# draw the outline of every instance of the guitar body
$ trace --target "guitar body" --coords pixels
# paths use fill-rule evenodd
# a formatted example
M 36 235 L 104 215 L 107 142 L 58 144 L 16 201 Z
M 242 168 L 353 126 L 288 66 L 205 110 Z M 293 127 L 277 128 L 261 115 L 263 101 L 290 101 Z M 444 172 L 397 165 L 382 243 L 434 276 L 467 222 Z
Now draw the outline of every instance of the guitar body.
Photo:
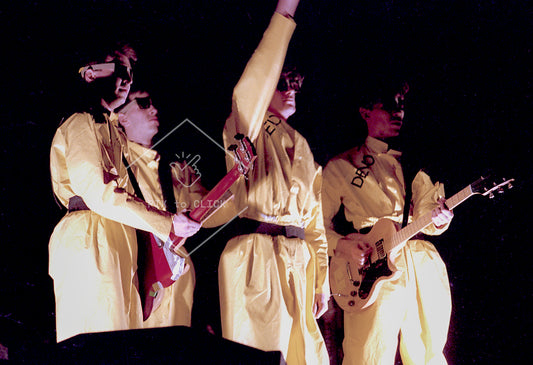
M 146 321 L 154 309 L 154 303 L 161 288 L 165 288 L 171 286 L 183 272 L 185 267 L 185 259 L 177 255 L 169 260 L 169 253 L 165 253 L 166 248 L 160 246 L 161 242 L 152 234 L 148 233 L 149 238 L 144 241 L 144 269 L 142 273 L 141 283 L 142 287 L 142 293 L 141 298 L 143 306 L 143 320 Z
M 397 224 L 389 219 L 380 219 L 373 227 L 369 233 L 363 236 L 363 241 L 369 244 L 372 248 L 372 253 L 362 267 L 354 263 L 349 262 L 346 258 L 338 254 L 332 257 L 330 264 L 330 281 L 331 291 L 335 299 L 341 308 L 348 312 L 354 312 L 368 307 L 375 301 L 382 285 L 387 281 L 396 279 L 401 275 L 391 259 L 391 252 L 393 249 L 390 239 L 397 230 Z
M 395 222 L 388 219 L 380 219 L 373 227 L 369 233 L 363 236 L 362 240 L 372 246 L 372 253 L 362 267 L 349 261 L 338 252 L 333 256 L 330 263 L 330 284 L 332 295 L 342 309 L 348 312 L 352 312 L 366 308 L 375 302 L 380 289 L 385 282 L 398 278 L 401 274 L 394 264 L 395 254 L 404 246 L 407 241 L 432 223 L 432 214 L 428 212 L 400 230 Z M 478 194 L 492 198 L 495 192 L 502 193 L 505 187 L 511 189 L 514 179 L 504 179 L 500 182 L 496 181 L 491 177 L 481 177 L 480 179 L 469 185 L 445 201 L 446 206 L 451 210 L 473 195 Z

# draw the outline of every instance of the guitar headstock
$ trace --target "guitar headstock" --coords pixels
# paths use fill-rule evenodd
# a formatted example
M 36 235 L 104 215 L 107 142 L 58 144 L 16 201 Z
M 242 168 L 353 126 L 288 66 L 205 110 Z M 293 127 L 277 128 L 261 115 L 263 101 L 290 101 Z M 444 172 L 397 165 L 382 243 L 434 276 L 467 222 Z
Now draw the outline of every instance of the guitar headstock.
M 514 182 L 514 179 L 497 179 L 491 176 L 487 177 L 482 177 L 470 185 L 472 192 L 476 194 L 480 194 L 484 196 L 488 196 L 489 198 L 493 198 L 495 192 L 499 193 L 503 193 L 507 189 L 512 189 L 512 182 Z
M 234 137 L 237 141 L 237 144 L 230 145 L 228 149 L 234 153 L 235 162 L 238 167 L 240 174 L 246 175 L 251 168 L 253 163 L 257 156 L 256 153 L 255 148 L 250 139 L 242 134 L 238 134 Z

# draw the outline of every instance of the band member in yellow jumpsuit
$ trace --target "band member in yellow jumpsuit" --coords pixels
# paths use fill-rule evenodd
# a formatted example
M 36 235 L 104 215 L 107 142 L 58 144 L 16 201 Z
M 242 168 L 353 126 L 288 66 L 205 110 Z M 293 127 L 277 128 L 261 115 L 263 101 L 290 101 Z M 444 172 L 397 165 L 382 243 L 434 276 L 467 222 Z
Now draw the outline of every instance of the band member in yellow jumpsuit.
M 435 247 L 425 239 L 410 239 L 393 260 L 402 274 L 398 279 L 385 283 L 379 293 L 376 301 L 367 308 L 354 312 L 344 312 L 344 364 L 394 364 L 398 340 L 400 334 L 400 353 L 404 364 L 446 364 L 443 349 L 446 342 L 451 310 L 451 297 L 446 268 Z M 385 91 L 369 92 L 366 101 L 361 105 L 360 112 L 368 127 L 368 136 L 363 144 L 333 158 L 325 167 L 322 198 L 330 255 L 343 254 L 351 262 L 361 265 L 370 248 L 359 233 L 352 233 L 345 236 L 335 232 L 332 220 L 343 204 L 346 219 L 356 231 L 373 226 L 379 218 L 388 218 L 401 224 L 406 190 L 402 167 L 398 159 L 402 153 L 390 149 L 386 141 L 399 135 L 404 115 L 403 100 L 408 89 L 407 83 L 389 92 Z M 433 184 L 426 173 L 419 171 L 412 182 L 412 197 L 411 218 L 415 219 L 432 210 L 432 223 L 422 233 L 433 235 L 443 233 L 454 215 L 443 203 L 444 188 L 439 182 Z
M 136 57 L 133 50 L 126 46 L 119 46 L 79 70 L 80 74 L 91 90 L 96 101 L 90 105 L 88 111 L 75 113 L 61 124 L 53 138 L 50 156 L 50 165 L 53 190 L 59 201 L 68 211 L 55 228 L 50 239 L 49 250 L 49 273 L 53 280 L 56 305 L 57 342 L 82 333 L 130 329 L 142 327 L 141 301 L 136 287 L 137 251 L 135 228 L 151 232 L 166 242 L 171 232 L 183 237 L 188 237 L 200 230 L 200 225 L 183 214 L 172 214 L 154 207 L 135 197 L 133 188 L 129 180 L 124 159 L 128 153 L 125 136 L 119 129 L 117 116 L 113 111 L 126 101 L 132 81 L 132 64 Z
M 232 112 L 226 122 L 223 135 L 226 147 L 235 143 L 234 136 L 239 133 L 249 137 L 256 147 L 258 157 L 247 179 L 241 178 L 234 188 L 236 206 L 240 215 L 238 235 L 228 242 L 221 256 L 219 270 L 222 331 L 225 338 L 264 350 L 277 350 L 282 352 L 288 364 L 327 364 L 329 360 L 323 339 L 315 319 L 326 310 L 329 297 L 327 243 L 324 230 L 320 196 L 321 182 L 321 169 L 315 162 L 306 140 L 286 122 L 287 118 L 295 112 L 295 94 L 300 84 L 297 77 L 280 77 L 287 47 L 295 26 L 292 17 L 298 1 L 280 1 L 270 24 L 234 90 Z M 233 161 L 228 160 L 228 168 L 233 167 Z M 286 6 L 293 6 L 288 12 Z M 280 88 L 275 90 L 279 80 Z
M 153 137 L 157 134 L 159 127 L 158 111 L 152 103 L 149 93 L 145 91 L 135 91 L 129 94 L 127 103 L 118 110 L 119 123 L 123 128 L 128 140 L 130 167 L 134 173 L 145 201 L 156 208 L 163 210 L 168 209 L 164 198 L 159 173 L 160 154 L 152 148 Z M 190 326 L 195 282 L 195 275 L 192 261 L 184 247 L 179 250 L 188 267 L 188 271 L 181 275 L 177 281 L 169 287 L 159 291 L 158 295 L 159 303 L 153 307 L 157 307 L 143 324 L 145 328 L 181 325 Z M 200 182 L 199 177 L 192 167 L 183 162 L 174 162 L 170 165 L 172 180 L 172 185 L 175 197 L 176 205 L 175 211 L 192 210 L 207 192 Z

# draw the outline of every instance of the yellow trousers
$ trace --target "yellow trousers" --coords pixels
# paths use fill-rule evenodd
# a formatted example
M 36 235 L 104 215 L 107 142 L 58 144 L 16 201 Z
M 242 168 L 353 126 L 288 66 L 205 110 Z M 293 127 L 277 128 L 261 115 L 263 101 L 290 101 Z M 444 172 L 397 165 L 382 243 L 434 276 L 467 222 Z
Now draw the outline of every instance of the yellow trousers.
M 397 267 L 404 272 L 398 279 L 384 284 L 376 301 L 370 307 L 354 313 L 344 312 L 345 339 L 343 343 L 344 359 L 343 364 L 370 364 L 381 365 L 394 364 L 398 341 L 398 336 L 400 332 L 400 352 L 404 365 L 415 364 L 447 364 L 443 351 L 446 342 L 451 312 L 451 295 L 446 268 L 434 246 L 426 241 L 414 240 L 408 242 L 395 261 Z
M 49 273 L 53 279 L 56 307 L 57 342 L 82 333 L 121 330 L 142 327 L 142 310 L 140 298 L 135 283 L 135 276 L 137 253 L 135 229 L 102 217 L 91 211 L 86 210 L 67 214 L 56 227 L 50 240 L 49 251 L 50 260 Z
M 219 268 L 219 278 L 222 326 L 223 336 L 228 339 L 267 351 L 277 350 L 282 352 L 289 365 L 304 364 L 329 364 L 327 351 L 316 321 L 312 314 L 312 307 L 314 300 L 314 282 L 306 280 L 315 276 L 315 263 L 308 245 L 302 240 L 295 238 L 290 239 L 283 236 L 272 237 L 258 234 L 237 237 L 229 241 L 221 257 Z

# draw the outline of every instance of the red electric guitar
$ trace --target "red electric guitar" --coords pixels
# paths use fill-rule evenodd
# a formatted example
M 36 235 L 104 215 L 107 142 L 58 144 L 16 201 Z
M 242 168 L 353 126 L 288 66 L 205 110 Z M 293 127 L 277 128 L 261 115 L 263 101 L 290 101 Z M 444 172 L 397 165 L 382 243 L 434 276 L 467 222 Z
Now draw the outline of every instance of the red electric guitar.
M 391 257 L 391 253 L 396 253 L 403 247 L 410 238 L 432 223 L 431 211 L 398 231 L 397 223 L 385 218 L 378 220 L 369 233 L 363 236 L 363 240 L 372 246 L 372 252 L 363 266 L 351 263 L 340 255 L 333 256 L 330 265 L 330 283 L 332 295 L 342 309 L 348 312 L 352 312 L 366 308 L 374 302 L 383 283 L 398 278 L 402 272 L 397 269 Z M 479 194 L 492 198 L 495 191 L 503 192 L 505 186 L 511 188 L 511 183 L 514 179 L 505 180 L 497 182 L 490 178 L 481 178 L 446 200 L 446 206 L 451 210 L 475 194 Z
M 153 235 L 149 234 L 150 238 L 146 248 L 144 275 L 142 281 L 144 296 L 142 293 L 143 313 L 143 320 L 147 320 L 153 310 L 154 300 L 161 289 L 172 285 L 184 271 L 184 258 L 179 255 L 179 249 L 185 242 L 186 238 L 179 237 L 171 233 L 169 247 L 165 247 L 161 241 Z M 190 218 L 198 222 L 203 222 L 220 208 L 232 195 L 229 189 L 240 176 L 247 174 L 257 156 L 253 145 L 248 138 L 241 134 L 235 136 L 239 144 L 230 146 L 229 150 L 233 152 L 235 160 L 235 165 L 201 201 L 199 205 L 188 214 Z

